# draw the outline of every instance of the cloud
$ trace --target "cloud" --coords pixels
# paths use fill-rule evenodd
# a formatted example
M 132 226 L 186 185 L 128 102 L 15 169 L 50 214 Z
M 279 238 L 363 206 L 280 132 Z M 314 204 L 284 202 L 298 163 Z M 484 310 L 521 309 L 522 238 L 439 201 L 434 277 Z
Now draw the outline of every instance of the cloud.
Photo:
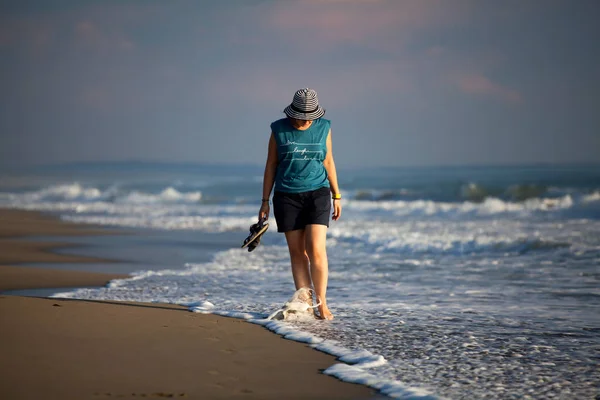
M 10 15 L 0 16 L 0 47 L 14 47 L 19 50 L 38 56 L 49 50 L 74 46 L 79 49 L 108 51 L 113 50 L 130 50 L 135 47 L 135 43 L 125 32 L 127 25 L 121 20 L 117 25 L 111 17 L 103 14 L 95 14 L 89 10 L 75 10 L 44 14 L 18 15 Z
M 480 74 L 471 74 L 458 77 L 456 83 L 461 91 L 468 94 L 490 96 L 511 103 L 521 103 L 523 100 L 521 95 L 518 91 L 493 82 L 488 78 Z
M 469 3 L 465 1 L 448 2 L 443 0 L 432 0 L 428 1 L 414 0 L 395 1 L 385 0 L 362 1 L 354 0 L 307 0 L 294 2 L 278 2 L 270 7 L 268 17 L 264 20 L 278 31 L 291 44 L 299 49 L 327 50 L 339 44 L 357 44 L 371 46 L 395 53 L 411 35 L 420 30 L 430 28 L 440 29 L 468 16 Z
M 80 92 L 80 95 L 78 99 L 80 103 L 88 108 L 94 109 L 99 111 L 103 111 L 107 110 L 112 102 L 107 92 L 107 88 L 103 86 L 90 85 L 87 87 L 83 87 Z
M 0 48 L 12 46 L 25 50 L 35 55 L 40 53 L 54 44 L 57 29 L 51 21 L 45 18 L 33 19 L 23 18 L 8 16 L 0 17 Z
M 417 91 L 429 90 L 431 80 L 421 70 L 424 55 L 412 46 L 421 33 L 441 32 L 468 18 L 470 14 L 469 1 L 458 0 L 450 4 L 443 0 L 405 0 L 401 1 L 379 0 L 305 0 L 269 2 L 252 7 L 227 11 L 228 26 L 224 32 L 228 42 L 245 61 L 243 65 L 236 63 L 222 66 L 207 78 L 213 98 L 228 103 L 228 93 L 237 92 L 236 97 L 268 105 L 284 91 L 283 100 L 288 102 L 289 92 L 305 86 L 312 86 L 320 92 L 332 94 L 328 105 L 338 107 L 350 106 L 356 96 L 385 94 L 393 98 L 408 92 L 422 98 Z
M 97 50 L 130 50 L 135 47 L 134 42 L 126 36 L 123 32 L 112 30 L 105 30 L 99 27 L 98 24 L 94 23 L 89 20 L 81 20 L 74 25 L 74 34 L 76 42 L 84 46 L 93 48 Z
M 450 85 L 457 88 L 463 93 L 475 96 L 486 97 L 491 97 L 505 102 L 514 104 L 523 102 L 523 97 L 519 91 L 506 85 L 494 81 L 486 76 L 495 72 L 505 71 L 507 58 L 502 53 L 495 50 L 487 50 L 479 52 L 465 51 L 458 51 L 451 48 L 438 45 L 434 45 L 424 51 L 423 66 L 422 71 L 432 78 L 435 87 L 439 88 Z

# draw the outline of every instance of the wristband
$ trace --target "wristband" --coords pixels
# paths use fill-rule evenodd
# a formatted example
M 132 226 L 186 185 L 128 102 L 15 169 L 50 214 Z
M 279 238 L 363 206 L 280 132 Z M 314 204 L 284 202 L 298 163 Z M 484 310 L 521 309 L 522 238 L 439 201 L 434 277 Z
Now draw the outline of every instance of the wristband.
M 266 202 L 268 203 L 269 201 L 269 199 L 264 199 L 263 197 L 262 201 L 263 203 Z
M 337 194 L 332 194 L 332 199 L 341 199 L 342 197 L 340 193 L 335 193 Z

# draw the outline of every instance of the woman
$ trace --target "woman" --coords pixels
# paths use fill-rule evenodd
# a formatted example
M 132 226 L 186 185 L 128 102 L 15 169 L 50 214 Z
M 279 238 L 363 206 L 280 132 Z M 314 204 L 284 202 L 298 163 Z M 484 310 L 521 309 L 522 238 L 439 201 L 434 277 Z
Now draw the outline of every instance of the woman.
M 299 89 L 295 94 L 292 102 L 283 112 L 288 116 L 272 123 L 266 165 L 264 174 L 262 203 L 259 213 L 259 219 L 268 219 L 270 210 L 269 199 L 271 191 L 275 185 L 273 200 L 274 212 L 279 232 L 284 232 L 290 253 L 292 272 L 296 289 L 313 286 L 317 296 L 319 317 L 329 320 L 334 318 L 328 307 L 326 296 L 328 277 L 328 263 L 326 251 L 326 233 L 331 212 L 331 198 L 333 198 L 333 220 L 339 220 L 342 211 L 340 194 L 332 151 L 330 121 L 323 118 L 325 111 L 318 103 L 317 94 L 313 89 Z

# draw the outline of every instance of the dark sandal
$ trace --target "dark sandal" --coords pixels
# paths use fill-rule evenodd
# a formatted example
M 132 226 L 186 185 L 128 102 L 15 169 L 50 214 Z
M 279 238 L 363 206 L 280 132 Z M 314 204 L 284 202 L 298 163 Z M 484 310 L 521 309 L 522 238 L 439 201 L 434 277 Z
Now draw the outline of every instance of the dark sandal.
M 248 247 L 248 251 L 251 252 L 260 244 L 260 240 L 263 234 L 267 231 L 269 224 L 264 220 L 260 220 L 259 222 L 250 226 L 250 232 L 249 236 L 245 239 L 243 245 L 240 247 L 243 248 Z

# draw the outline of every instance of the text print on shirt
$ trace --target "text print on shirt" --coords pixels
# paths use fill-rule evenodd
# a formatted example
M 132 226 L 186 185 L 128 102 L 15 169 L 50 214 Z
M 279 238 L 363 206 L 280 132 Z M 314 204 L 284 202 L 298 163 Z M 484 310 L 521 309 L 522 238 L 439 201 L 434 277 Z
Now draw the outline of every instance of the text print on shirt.
M 309 150 L 305 147 L 301 149 L 298 146 L 320 146 L 320 143 L 299 143 L 287 140 L 287 142 L 280 145 L 281 146 L 296 146 L 292 151 L 286 152 L 282 154 L 293 154 L 292 158 L 288 161 L 310 161 L 319 159 L 316 156 L 323 153 L 321 150 L 315 151 Z M 302 156 L 299 158 L 296 156 Z

